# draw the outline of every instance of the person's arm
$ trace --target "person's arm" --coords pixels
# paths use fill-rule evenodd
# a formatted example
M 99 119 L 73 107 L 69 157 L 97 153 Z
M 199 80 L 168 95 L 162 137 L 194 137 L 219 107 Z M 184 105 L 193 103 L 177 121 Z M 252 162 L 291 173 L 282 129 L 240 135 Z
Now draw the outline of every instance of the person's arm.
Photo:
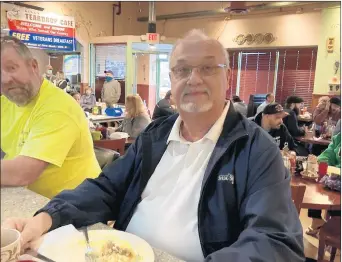
M 278 262 L 304 262 L 303 233 L 298 214 L 295 208 L 291 198 L 290 182 L 291 178 L 284 165 L 279 149 L 275 144 L 270 146 L 262 151 L 256 148 L 266 148 L 258 142 L 257 145 L 253 145 L 251 149 L 257 152 L 251 153 L 251 157 L 249 161 L 249 172 L 245 196 L 240 206 L 240 219 L 243 229 L 237 241 L 228 247 L 224 248 L 213 253 L 206 257 L 205 261 L 218 262 L 225 262 L 229 261 L 240 262 L 253 262 L 257 261 Z
M 313 114 L 313 119 L 314 123 L 319 124 L 317 125 L 322 125 L 322 124 L 327 118 L 329 113 L 329 109 L 328 109 L 325 107 L 324 109 L 316 108 Z
M 341 129 L 341 123 L 339 119 L 338 122 L 337 121 L 336 126 L 333 133 L 333 136 L 338 135 L 336 134 L 340 133 Z
M 286 143 L 287 141 L 290 150 L 294 150 L 297 146 L 293 138 L 289 132 L 286 126 L 284 125 L 281 127 L 284 128 L 285 140 Z
M 34 182 L 42 174 L 45 169 L 49 164 L 49 163 L 41 160 L 30 157 L 22 156 L 17 156 L 16 158 L 9 160 L 1 160 L 1 186 L 26 186 Z
M 51 216 L 52 220 L 52 225 L 49 230 L 69 224 L 73 224 L 77 228 L 94 224 L 100 222 L 105 223 L 116 220 L 122 201 L 131 181 L 136 169 L 139 164 L 139 160 L 137 160 L 137 154 L 136 149 L 141 142 L 139 137 L 129 148 L 125 155 L 113 162 L 95 179 L 88 179 L 73 190 L 65 190 L 52 199 L 45 207 L 37 211 L 35 215 L 45 212 Z
M 96 99 L 95 95 L 91 95 L 91 99 L 92 97 L 91 102 L 89 106 L 92 108 L 96 105 Z
M 298 125 L 298 122 L 294 112 L 292 111 L 291 110 L 290 115 L 287 116 L 287 124 L 286 126 L 288 130 L 293 137 L 300 137 L 305 135 L 305 130 L 300 128 Z
M 336 165 L 336 157 L 337 157 L 335 152 L 334 151 L 337 145 L 336 144 L 336 137 L 337 136 L 333 137 L 332 141 L 329 145 L 327 149 L 319 155 L 317 159 L 319 163 L 320 162 L 325 162 L 329 164 L 327 165 L 334 166 Z
M 121 86 L 120 82 L 117 81 L 116 88 L 116 92 L 117 100 L 118 102 L 121 96 Z
M 24 144 L 18 156 L 11 160 L 1 160 L 1 185 L 22 186 L 33 183 L 43 172 L 49 164 L 55 165 L 61 167 L 68 153 L 74 142 L 79 135 L 79 128 L 68 115 L 58 112 L 47 112 L 45 111 L 34 117 L 32 127 Z

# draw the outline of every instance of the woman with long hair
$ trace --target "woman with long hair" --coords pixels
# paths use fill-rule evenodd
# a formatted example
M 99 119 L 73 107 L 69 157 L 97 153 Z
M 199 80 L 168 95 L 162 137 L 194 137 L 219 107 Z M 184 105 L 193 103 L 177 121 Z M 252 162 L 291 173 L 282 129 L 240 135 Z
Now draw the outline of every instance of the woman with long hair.
M 126 103 L 125 105 L 126 109 L 125 114 L 125 118 L 119 131 L 126 132 L 130 137 L 135 138 L 150 124 L 151 120 L 147 112 L 147 110 L 140 96 L 138 95 L 128 95 L 126 98 Z

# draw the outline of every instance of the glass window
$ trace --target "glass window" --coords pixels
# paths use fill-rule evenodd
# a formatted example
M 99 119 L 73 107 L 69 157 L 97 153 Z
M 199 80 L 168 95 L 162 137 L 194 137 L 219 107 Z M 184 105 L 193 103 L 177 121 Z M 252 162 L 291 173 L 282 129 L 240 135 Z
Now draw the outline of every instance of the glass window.
M 114 79 L 125 79 L 126 73 L 126 45 L 115 44 L 117 45 L 95 45 L 95 76 L 104 76 L 104 70 L 112 70 L 114 75 Z
M 70 81 L 73 77 L 71 76 L 75 76 L 79 74 L 80 74 L 80 55 L 76 54 L 71 54 L 73 55 L 64 55 L 63 71 L 64 71 L 65 78 L 68 78 Z

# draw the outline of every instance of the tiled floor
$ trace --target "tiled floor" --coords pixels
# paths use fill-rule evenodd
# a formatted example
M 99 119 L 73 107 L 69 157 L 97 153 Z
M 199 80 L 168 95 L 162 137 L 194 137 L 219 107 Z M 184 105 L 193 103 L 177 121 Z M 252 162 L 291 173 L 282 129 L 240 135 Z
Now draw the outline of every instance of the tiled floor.
M 317 258 L 318 246 L 318 239 L 307 235 L 304 233 L 304 235 L 305 253 L 306 257 L 314 258 L 315 259 Z M 300 215 L 300 219 L 303 227 L 303 231 L 305 232 L 306 228 L 311 224 L 311 220 L 307 215 L 307 209 L 302 209 Z M 336 256 L 334 262 L 339 262 L 341 261 L 340 252 L 338 251 Z M 330 257 L 330 253 L 326 253 L 326 255 L 325 259 L 329 261 Z

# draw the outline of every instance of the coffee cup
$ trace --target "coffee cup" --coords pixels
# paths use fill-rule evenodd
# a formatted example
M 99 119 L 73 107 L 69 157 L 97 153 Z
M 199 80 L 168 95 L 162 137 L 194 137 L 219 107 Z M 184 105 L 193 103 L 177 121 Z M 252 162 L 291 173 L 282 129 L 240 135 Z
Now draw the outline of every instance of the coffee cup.
M 16 262 L 18 259 L 20 255 L 20 232 L 14 229 L 5 228 L 1 228 L 1 262 Z
M 102 139 L 103 136 L 102 135 L 101 131 L 92 131 L 91 133 L 93 141 L 97 141 Z

